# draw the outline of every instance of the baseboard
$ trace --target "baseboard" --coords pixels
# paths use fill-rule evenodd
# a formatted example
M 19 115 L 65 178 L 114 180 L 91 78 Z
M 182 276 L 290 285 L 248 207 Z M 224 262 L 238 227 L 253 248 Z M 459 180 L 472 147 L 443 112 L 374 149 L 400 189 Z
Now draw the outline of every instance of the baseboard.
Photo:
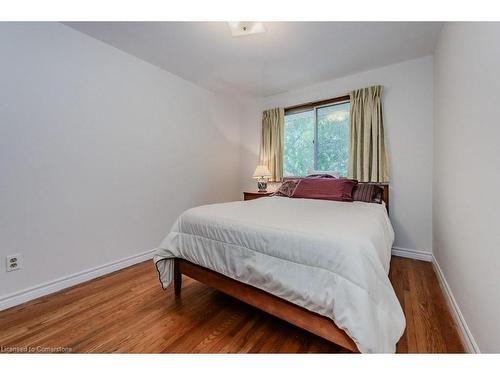
M 16 292 L 8 295 L 0 296 L 0 311 L 61 290 L 93 279 L 133 265 L 147 260 L 152 259 L 155 249 L 148 251 L 100 266 L 70 275 L 45 283 Z
M 474 338 L 471 333 L 451 290 L 441 269 L 436 259 L 433 256 L 432 262 L 434 269 L 440 284 L 441 288 L 444 292 L 445 297 L 449 306 L 450 306 L 451 312 L 464 345 L 465 349 L 468 353 L 480 353 L 479 348 Z
M 419 260 L 430 262 L 432 262 L 433 256 L 431 252 L 429 251 L 418 250 L 402 248 L 398 247 L 393 247 L 392 250 L 392 255 Z

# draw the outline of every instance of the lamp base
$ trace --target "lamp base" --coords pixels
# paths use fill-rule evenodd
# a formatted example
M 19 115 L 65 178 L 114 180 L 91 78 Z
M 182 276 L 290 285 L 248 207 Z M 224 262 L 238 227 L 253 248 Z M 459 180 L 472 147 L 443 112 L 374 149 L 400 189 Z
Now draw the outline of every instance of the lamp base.
M 266 192 L 267 190 L 267 181 L 258 181 L 257 183 L 258 187 L 258 191 L 261 192 Z

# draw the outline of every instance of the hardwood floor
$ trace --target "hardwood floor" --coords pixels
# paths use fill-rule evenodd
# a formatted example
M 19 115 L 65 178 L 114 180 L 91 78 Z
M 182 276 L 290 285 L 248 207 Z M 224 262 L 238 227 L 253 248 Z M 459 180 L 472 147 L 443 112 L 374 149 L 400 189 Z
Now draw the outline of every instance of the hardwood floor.
M 26 347 L 38 351 L 43 350 L 81 352 L 178 353 L 333 353 L 341 351 L 337 346 L 190 279 L 184 277 L 182 297 L 175 299 L 172 286 L 165 291 L 161 290 L 153 264 L 148 261 L 34 301 L 0 312 L 0 346 L 4 352 L 14 347 Z M 399 353 L 462 353 L 463 348 L 437 280 L 430 263 L 396 257 L 392 257 L 390 277 L 406 316 L 407 328 L 397 347 Z

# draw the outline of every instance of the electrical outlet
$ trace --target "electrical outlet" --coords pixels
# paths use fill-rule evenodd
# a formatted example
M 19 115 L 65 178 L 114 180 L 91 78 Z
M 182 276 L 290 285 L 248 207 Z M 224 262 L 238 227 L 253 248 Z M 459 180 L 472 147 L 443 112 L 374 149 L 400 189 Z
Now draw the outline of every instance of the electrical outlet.
M 18 270 L 21 268 L 21 263 L 20 254 L 14 254 L 12 255 L 8 255 L 6 258 L 6 262 L 7 272 Z

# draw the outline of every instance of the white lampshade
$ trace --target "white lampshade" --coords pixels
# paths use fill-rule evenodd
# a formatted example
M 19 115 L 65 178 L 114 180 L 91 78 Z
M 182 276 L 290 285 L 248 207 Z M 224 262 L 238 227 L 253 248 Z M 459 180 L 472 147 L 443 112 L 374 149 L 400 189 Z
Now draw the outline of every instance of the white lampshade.
M 254 175 L 253 173 L 253 178 L 267 178 L 271 177 L 271 174 L 267 166 L 263 165 L 258 165 L 255 170 Z

